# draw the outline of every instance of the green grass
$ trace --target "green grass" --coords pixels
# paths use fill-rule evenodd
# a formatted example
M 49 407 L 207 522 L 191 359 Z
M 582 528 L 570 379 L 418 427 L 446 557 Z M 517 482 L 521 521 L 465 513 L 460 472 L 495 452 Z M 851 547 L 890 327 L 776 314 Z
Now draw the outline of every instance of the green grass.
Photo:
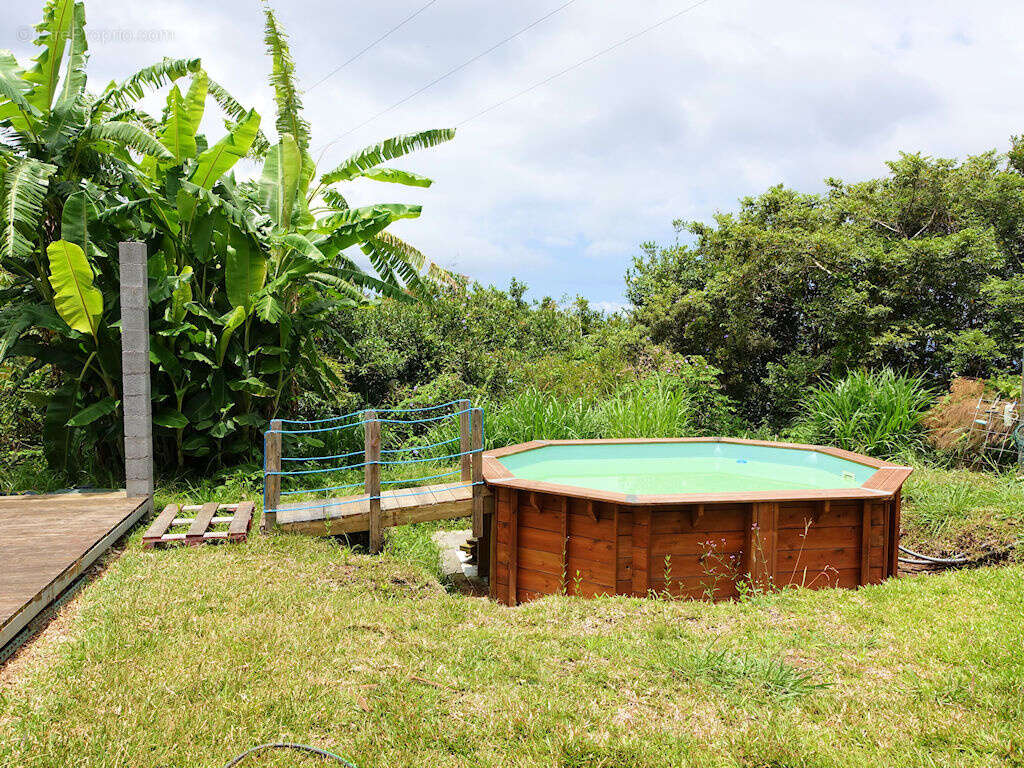
M 388 557 L 367 558 L 327 541 L 293 536 L 255 537 L 244 545 L 153 551 L 140 549 L 137 535 L 123 556 L 66 608 L 54 626 L 0 676 L 0 766 L 221 766 L 233 755 L 263 740 L 297 740 L 341 752 L 360 766 L 815 766 L 1024 766 L 1024 657 L 1018 651 L 1024 627 L 1024 569 L 1006 567 L 895 581 L 854 591 L 790 591 L 734 603 L 552 597 L 514 609 L 445 592 L 426 570 Z M 281 753 L 252 765 L 309 766 L 308 759 Z
M 1024 546 L 1024 483 L 1015 472 L 979 472 L 966 469 L 948 469 L 919 464 L 904 487 L 903 526 L 905 545 L 915 549 L 921 548 L 927 553 L 962 553 L 976 555 L 995 549 Z

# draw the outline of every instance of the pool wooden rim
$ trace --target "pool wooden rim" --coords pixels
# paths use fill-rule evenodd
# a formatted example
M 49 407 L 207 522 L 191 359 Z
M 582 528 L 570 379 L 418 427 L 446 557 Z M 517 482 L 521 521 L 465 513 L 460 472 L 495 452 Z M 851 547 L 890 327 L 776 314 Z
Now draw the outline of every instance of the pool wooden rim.
M 536 440 L 484 452 L 483 468 L 484 480 L 489 485 L 621 504 L 643 506 L 813 500 L 880 499 L 892 498 L 913 471 L 912 467 L 898 465 L 834 447 L 825 446 L 719 437 L 695 438 L 561 440 Z M 518 478 L 499 462 L 501 457 L 555 445 L 616 444 L 640 444 L 644 443 L 725 443 L 817 452 L 867 466 L 876 470 L 860 487 L 831 489 L 634 495 Z

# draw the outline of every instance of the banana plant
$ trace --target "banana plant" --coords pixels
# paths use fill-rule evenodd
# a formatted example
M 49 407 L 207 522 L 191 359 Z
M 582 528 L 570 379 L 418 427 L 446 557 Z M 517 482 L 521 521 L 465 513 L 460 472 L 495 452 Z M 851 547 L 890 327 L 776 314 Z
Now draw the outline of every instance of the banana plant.
M 99 96 L 87 92 L 88 52 L 84 3 L 71 0 L 48 0 L 37 32 L 38 56 L 23 66 L 9 51 L 0 51 L 0 363 L 13 356 L 28 360 L 26 371 L 47 365 L 53 372 L 57 388 L 47 404 L 44 440 L 51 463 L 65 468 L 74 462 L 73 444 L 87 432 L 104 457 L 119 455 L 120 364 L 117 309 L 118 284 L 117 241 L 144 238 L 155 229 L 143 204 L 148 200 L 145 170 L 151 163 L 166 167 L 188 148 L 180 145 L 188 131 L 158 132 L 159 123 L 138 109 L 138 101 L 148 92 L 202 71 L 199 59 L 166 59 L 107 86 Z M 239 114 L 239 106 L 220 85 L 207 83 L 206 87 L 229 116 Z M 194 121 L 200 83 L 194 81 L 195 91 L 181 98 L 181 121 Z

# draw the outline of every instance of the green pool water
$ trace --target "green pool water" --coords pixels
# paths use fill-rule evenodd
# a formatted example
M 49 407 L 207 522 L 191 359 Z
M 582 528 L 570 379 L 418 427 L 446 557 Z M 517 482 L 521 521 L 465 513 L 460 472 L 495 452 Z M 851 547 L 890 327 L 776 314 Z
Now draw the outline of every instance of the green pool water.
M 726 443 L 702 442 L 698 443 L 660 443 L 553 445 L 502 457 L 498 460 L 513 474 L 520 478 L 629 494 L 662 494 L 853 488 L 861 485 L 875 472 L 874 468 L 813 451 Z

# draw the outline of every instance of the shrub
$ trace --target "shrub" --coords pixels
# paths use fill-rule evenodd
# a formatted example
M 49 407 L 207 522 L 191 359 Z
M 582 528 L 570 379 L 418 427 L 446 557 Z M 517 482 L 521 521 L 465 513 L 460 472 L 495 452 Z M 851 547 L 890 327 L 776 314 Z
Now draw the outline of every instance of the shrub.
M 904 451 L 916 452 L 925 449 L 923 417 L 934 399 L 934 394 L 923 382 L 922 377 L 905 375 L 887 368 L 875 372 L 855 371 L 845 377 L 812 388 L 800 404 L 801 413 L 795 425 L 794 433 L 798 439 L 814 443 L 825 443 L 849 450 L 879 456 L 891 456 Z

